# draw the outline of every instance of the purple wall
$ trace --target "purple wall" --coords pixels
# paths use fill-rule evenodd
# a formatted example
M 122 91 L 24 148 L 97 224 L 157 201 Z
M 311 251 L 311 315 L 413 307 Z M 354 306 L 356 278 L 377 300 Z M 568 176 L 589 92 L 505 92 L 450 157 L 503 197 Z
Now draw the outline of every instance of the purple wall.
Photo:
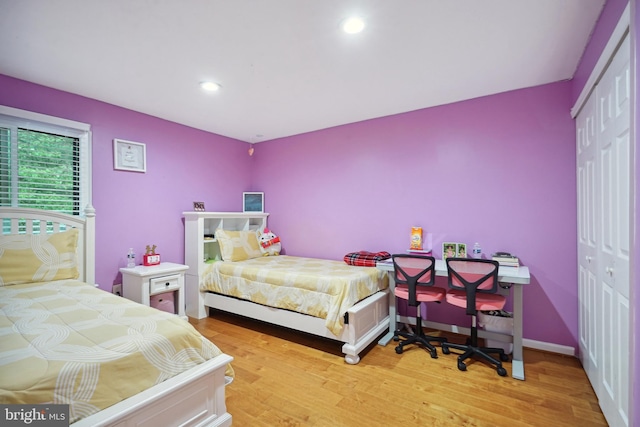
M 440 257 L 442 241 L 479 242 L 486 254 L 501 250 L 517 254 L 530 269 L 533 279 L 525 291 L 524 334 L 526 338 L 577 347 L 577 282 L 576 263 L 576 214 L 575 125 L 570 116 L 571 84 L 563 82 L 343 126 L 258 144 L 255 151 L 254 188 L 265 192 L 265 203 L 271 229 L 281 236 L 284 250 L 287 254 L 340 259 L 348 252 L 359 250 L 403 252 L 409 247 L 410 227 L 419 226 L 434 235 L 434 254 Z M 431 316 L 439 317 L 451 312 L 449 307 L 429 308 Z
M 533 283 L 525 289 L 524 325 L 526 338 L 577 347 L 577 293 L 575 265 L 576 251 L 575 130 L 569 114 L 572 87 L 567 81 L 374 120 L 257 144 L 253 158 L 246 155 L 246 144 L 85 98 L 0 76 L 0 104 L 90 123 L 93 131 L 93 198 L 97 213 L 97 280 L 105 290 L 120 280 L 118 270 L 130 245 L 140 254 L 145 244 L 156 243 L 165 260 L 184 261 L 182 211 L 191 209 L 192 200 L 204 200 L 208 210 L 241 210 L 240 193 L 247 190 L 265 191 L 265 209 L 271 213 L 270 226 L 282 237 L 286 253 L 340 259 L 345 253 L 356 250 L 384 250 L 401 253 L 408 247 L 410 226 L 421 226 L 434 235 L 435 255 L 442 241 L 480 242 L 486 255 L 501 249 L 516 253 L 531 270 Z M 147 143 L 148 173 L 113 171 L 112 138 L 127 139 Z M 452 311 L 440 306 L 431 310 L 435 318 L 450 316 Z
M 96 209 L 97 266 L 96 279 L 102 289 L 110 291 L 113 283 L 122 283 L 119 268 L 126 265 L 125 257 L 129 247 L 133 247 L 140 258 L 146 244 L 156 244 L 164 261 L 184 262 L 184 229 L 182 212 L 193 209 L 192 201 L 204 201 L 207 209 L 213 211 L 236 211 L 242 209 L 242 191 L 249 191 L 250 163 L 246 150 L 247 145 L 236 140 L 201 131 L 104 103 L 0 75 L 0 105 L 8 106 L 91 124 L 93 148 L 93 204 Z M 147 173 L 141 173 L 113 170 L 113 138 L 123 139 L 145 143 L 147 154 Z

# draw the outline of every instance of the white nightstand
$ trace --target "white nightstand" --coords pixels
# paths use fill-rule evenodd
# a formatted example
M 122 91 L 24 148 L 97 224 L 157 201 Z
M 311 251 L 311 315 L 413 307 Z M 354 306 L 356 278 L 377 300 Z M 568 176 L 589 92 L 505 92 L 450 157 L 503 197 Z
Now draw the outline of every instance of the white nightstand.
M 167 262 L 163 262 L 158 265 L 152 266 L 139 266 L 128 268 L 120 268 L 123 278 L 123 296 L 128 299 L 150 306 L 150 298 L 155 295 L 163 294 L 169 292 L 175 292 L 176 300 L 177 315 L 187 320 L 185 313 L 185 302 L 184 291 L 185 273 L 189 266 Z

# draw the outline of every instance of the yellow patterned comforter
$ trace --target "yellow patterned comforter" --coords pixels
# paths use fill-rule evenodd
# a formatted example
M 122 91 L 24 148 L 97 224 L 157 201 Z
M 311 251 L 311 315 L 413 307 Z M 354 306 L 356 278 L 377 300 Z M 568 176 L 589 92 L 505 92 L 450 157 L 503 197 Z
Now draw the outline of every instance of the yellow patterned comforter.
M 201 335 L 187 322 L 174 315 L 141 305 L 97 289 L 85 283 L 73 279 L 0 287 L 0 403 L 42 403 L 69 404 L 71 422 L 81 419 L 191 368 L 222 353 L 217 347 Z M 226 375 L 233 376 L 232 368 L 228 365 Z
M 344 315 L 349 308 L 359 301 L 389 286 L 386 273 L 373 267 L 359 267 L 347 265 L 343 262 L 290 256 L 282 256 L 269 256 L 234 262 L 216 262 L 209 265 L 202 275 L 200 287 L 201 291 L 210 291 L 243 299 L 269 306 L 286 309 L 325 319 L 326 326 L 334 335 L 339 336 L 344 326 Z

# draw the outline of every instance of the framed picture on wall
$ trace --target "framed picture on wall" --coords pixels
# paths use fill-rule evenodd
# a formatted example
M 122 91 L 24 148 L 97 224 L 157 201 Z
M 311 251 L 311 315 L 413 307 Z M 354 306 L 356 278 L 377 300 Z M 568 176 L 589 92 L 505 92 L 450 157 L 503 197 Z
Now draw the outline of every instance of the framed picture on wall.
M 243 192 L 243 212 L 264 212 L 264 192 Z
M 145 144 L 141 143 L 118 139 L 114 139 L 114 169 L 121 170 L 139 172 L 146 172 L 146 148 Z

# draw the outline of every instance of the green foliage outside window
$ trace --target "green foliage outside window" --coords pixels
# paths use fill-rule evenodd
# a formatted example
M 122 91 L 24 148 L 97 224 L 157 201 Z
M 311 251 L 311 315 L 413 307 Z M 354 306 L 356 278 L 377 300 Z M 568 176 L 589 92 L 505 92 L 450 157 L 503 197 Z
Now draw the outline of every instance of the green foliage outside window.
M 10 129 L 0 129 L 0 164 L 3 170 L 0 174 L 0 205 L 7 206 L 15 205 L 24 207 L 59 211 L 70 214 L 78 212 L 79 194 L 79 139 L 26 129 L 17 129 L 17 153 L 12 153 Z

